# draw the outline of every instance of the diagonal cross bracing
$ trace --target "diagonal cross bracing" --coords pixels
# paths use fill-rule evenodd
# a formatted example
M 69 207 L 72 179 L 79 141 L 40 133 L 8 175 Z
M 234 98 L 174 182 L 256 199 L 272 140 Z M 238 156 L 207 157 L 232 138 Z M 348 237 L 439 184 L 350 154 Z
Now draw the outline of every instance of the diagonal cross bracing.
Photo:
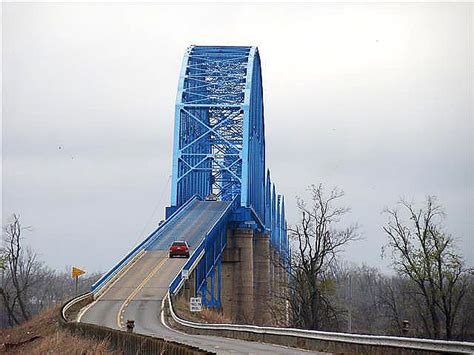
M 254 213 L 261 229 L 265 229 L 271 236 L 271 242 L 278 251 L 284 252 L 288 250 L 283 198 L 273 192 L 274 185 L 266 175 L 263 94 L 259 51 L 256 47 L 191 46 L 186 52 L 183 60 L 176 103 L 172 191 L 172 206 L 179 207 L 196 194 L 203 198 L 212 193 L 221 201 L 237 201 L 240 207 L 250 210 Z
M 172 205 L 179 206 L 196 193 L 202 197 L 212 193 L 224 200 L 233 200 L 237 195 L 241 200 L 242 182 L 246 177 L 241 175 L 248 160 L 244 157 L 245 151 L 244 122 L 246 118 L 245 106 L 246 102 L 249 60 L 251 60 L 252 47 L 190 47 L 186 53 L 181 74 L 176 106 L 175 129 L 175 153 L 173 159 L 173 188 Z

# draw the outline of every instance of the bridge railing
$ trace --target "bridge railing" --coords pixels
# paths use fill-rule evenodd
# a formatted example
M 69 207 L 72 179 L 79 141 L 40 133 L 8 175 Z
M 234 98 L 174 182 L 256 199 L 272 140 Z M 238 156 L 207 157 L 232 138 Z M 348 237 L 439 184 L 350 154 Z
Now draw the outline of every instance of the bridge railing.
M 130 354 L 158 354 L 181 355 L 212 354 L 216 353 L 203 350 L 197 347 L 179 343 L 155 336 L 153 337 L 135 333 L 121 331 L 93 324 L 79 323 L 74 321 L 78 312 L 85 306 L 93 301 L 93 294 L 89 292 L 72 299 L 64 304 L 60 310 L 59 325 L 76 335 L 93 339 L 105 340 L 111 348 L 109 350 L 119 353 Z
M 315 351 L 321 351 L 335 353 L 398 354 L 444 354 L 448 353 L 457 354 L 474 354 L 474 343 L 470 342 L 450 341 L 389 336 L 382 336 L 329 332 L 287 328 L 265 327 L 249 325 L 225 324 L 207 324 L 194 322 L 180 318 L 174 311 L 171 298 L 169 293 L 162 303 L 162 312 L 167 311 L 175 325 L 191 334 L 211 335 L 253 341 L 276 344 Z
M 195 195 L 181 206 L 155 230 L 145 239 L 141 242 L 134 248 L 123 258 L 119 262 L 100 278 L 97 282 L 92 285 L 91 290 L 94 293 L 96 293 L 121 270 L 137 256 L 141 251 L 145 249 L 151 244 L 160 236 L 162 231 L 166 229 L 169 225 L 170 221 L 172 221 L 176 216 L 181 214 L 193 201 L 199 199 L 199 195 Z
M 169 292 L 172 294 L 176 294 L 182 286 L 184 282 L 183 275 L 183 271 L 188 271 L 188 275 L 194 270 L 205 255 L 206 249 L 206 245 L 216 242 L 213 240 L 218 237 L 219 232 L 222 227 L 224 222 L 224 229 L 225 227 L 226 217 L 234 210 L 238 207 L 239 198 L 237 196 L 222 213 L 214 225 L 210 227 L 204 238 L 185 263 L 180 271 L 172 281 L 169 287 Z M 219 257 L 226 245 L 226 237 L 224 241 L 220 246 Z

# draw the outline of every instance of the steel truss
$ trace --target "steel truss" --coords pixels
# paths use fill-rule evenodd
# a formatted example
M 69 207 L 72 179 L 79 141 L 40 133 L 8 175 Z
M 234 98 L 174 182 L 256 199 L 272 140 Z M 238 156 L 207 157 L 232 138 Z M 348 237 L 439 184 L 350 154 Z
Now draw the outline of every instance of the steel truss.
M 253 221 L 252 228 L 261 233 L 269 234 L 272 247 L 287 261 L 289 257 L 289 247 L 284 208 L 284 198 L 276 193 L 275 185 L 271 182 L 269 170 L 265 175 L 265 147 L 263 97 L 260 57 L 257 47 L 192 46 L 187 49 L 183 59 L 177 94 L 175 116 L 171 210 L 178 208 L 195 195 L 204 198 L 212 193 L 218 200 L 234 202 L 237 207 L 230 221 L 245 223 Z M 220 306 L 220 288 L 221 252 L 225 244 L 227 223 L 220 225 L 210 241 L 205 244 L 205 256 L 196 267 L 196 284 L 198 292 L 203 296 L 203 302 L 209 306 Z
M 239 195 L 241 206 L 253 208 L 259 216 L 264 216 L 264 192 L 265 154 L 262 92 L 260 62 L 257 47 L 203 47 L 191 46 L 185 54 L 179 84 L 176 104 L 172 192 L 172 206 L 178 207 L 195 194 L 205 197 L 212 193 L 222 200 L 230 201 Z

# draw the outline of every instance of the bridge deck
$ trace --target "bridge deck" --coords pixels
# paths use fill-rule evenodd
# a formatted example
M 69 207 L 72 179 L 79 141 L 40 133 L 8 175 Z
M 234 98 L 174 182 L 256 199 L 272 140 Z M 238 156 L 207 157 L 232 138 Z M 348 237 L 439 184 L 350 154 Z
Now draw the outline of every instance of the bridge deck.
M 178 240 L 184 240 L 188 242 L 192 249 L 198 245 L 211 227 L 217 222 L 224 211 L 229 206 L 230 202 L 224 201 L 204 201 L 194 200 L 186 209 L 186 213 L 182 213 L 171 220 L 167 228 L 162 233 L 155 242 L 148 247 L 147 250 L 167 250 L 173 241 Z
M 182 258 L 168 259 L 168 248 L 173 240 L 186 240 L 193 246 L 197 246 L 213 224 L 217 222 L 229 203 L 227 202 L 195 201 L 188 206 L 184 212 L 174 217 L 159 235 L 157 240 L 147 248 L 144 254 L 89 307 L 80 315 L 79 322 L 96 324 L 116 329 L 123 329 L 124 322 L 132 318 L 135 322 L 135 331 L 142 334 L 158 336 L 174 341 L 185 343 L 222 354 L 303 354 L 307 351 L 288 348 L 279 346 L 210 336 L 188 335 L 167 328 L 160 322 L 160 308 L 162 300 L 166 294 L 169 284 L 185 263 L 186 259 Z

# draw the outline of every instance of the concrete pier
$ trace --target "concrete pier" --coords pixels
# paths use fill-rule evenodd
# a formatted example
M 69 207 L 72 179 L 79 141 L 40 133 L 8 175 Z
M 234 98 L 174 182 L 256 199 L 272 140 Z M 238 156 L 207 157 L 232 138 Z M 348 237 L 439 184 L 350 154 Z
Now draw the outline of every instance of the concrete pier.
M 284 296 L 288 279 L 278 252 L 270 246 L 269 234 L 256 233 L 250 228 L 228 229 L 227 236 L 227 245 L 222 255 L 221 292 L 221 303 L 223 314 L 234 322 L 261 325 L 286 325 L 286 302 Z M 214 285 L 215 288 L 218 281 L 216 277 Z M 218 276 L 216 271 L 214 277 Z
M 233 230 L 233 236 L 235 244 L 235 248 L 239 250 L 240 258 L 239 262 L 234 270 L 235 285 L 234 288 L 237 299 L 237 308 L 238 312 L 236 316 L 236 321 L 246 323 L 253 323 L 254 319 L 254 288 L 253 241 L 253 229 L 246 229 L 241 228 Z
M 254 322 L 258 325 L 269 325 L 270 319 L 269 305 L 270 289 L 270 253 L 269 234 L 257 234 L 255 237 L 255 256 L 254 260 L 255 264 L 254 266 L 255 274 L 255 292 L 254 296 L 255 300 L 255 307 L 258 311 L 255 314 Z
M 221 295 L 221 302 L 223 313 L 225 316 L 234 321 L 237 313 L 237 307 L 236 296 L 234 292 L 235 278 L 235 273 L 234 269 L 237 269 L 237 264 L 240 259 L 239 250 L 235 248 L 235 242 L 232 231 L 229 229 L 227 232 L 227 245 L 222 256 L 222 272 Z
M 281 270 L 280 269 L 279 262 L 280 264 L 279 257 L 277 251 L 273 248 L 271 246 L 270 254 L 271 252 L 271 291 L 272 297 L 277 297 L 280 293 L 280 277 L 279 275 Z
M 253 230 L 240 228 L 232 230 L 228 232 L 227 245 L 222 258 L 222 284 L 221 299 L 224 315 L 237 322 L 253 324 L 254 320 L 254 255 Z

